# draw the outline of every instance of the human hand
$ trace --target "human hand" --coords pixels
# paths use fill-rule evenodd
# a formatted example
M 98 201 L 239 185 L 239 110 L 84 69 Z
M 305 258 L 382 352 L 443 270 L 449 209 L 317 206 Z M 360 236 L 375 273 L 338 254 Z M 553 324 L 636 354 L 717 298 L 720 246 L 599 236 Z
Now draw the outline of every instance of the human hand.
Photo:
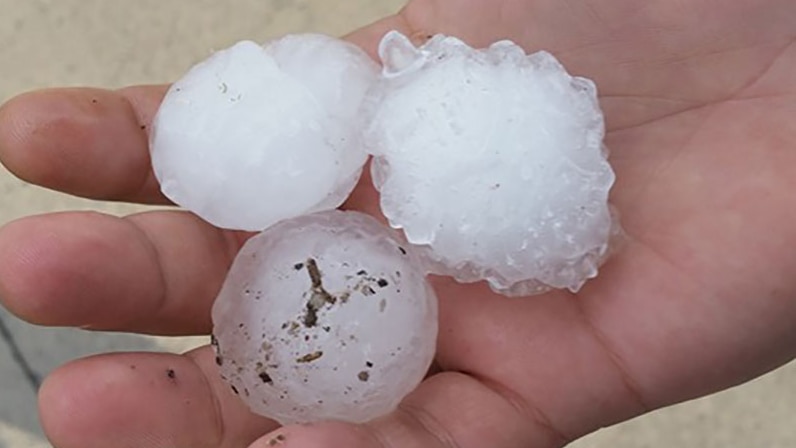
M 284 428 L 265 436 L 276 424 L 250 414 L 219 378 L 207 347 L 182 355 L 116 353 L 78 361 L 55 372 L 41 390 L 42 424 L 58 448 L 190 446 L 195 447 L 267 447 L 277 442 L 287 447 L 558 447 L 588 432 L 659 407 L 726 388 L 787 362 L 796 355 L 796 255 L 795 200 L 796 134 L 791 118 L 796 115 L 796 4 L 789 0 L 685 1 L 577 0 L 414 0 L 402 13 L 349 36 L 372 53 L 383 32 L 394 27 L 418 38 L 441 31 L 479 45 L 510 37 L 530 51 L 547 48 L 575 74 L 593 78 L 600 90 L 617 184 L 612 194 L 629 242 L 578 295 L 556 292 L 533 298 L 509 299 L 492 294 L 482 285 L 459 285 L 444 279 L 434 279 L 441 302 L 437 369 L 394 414 L 363 426 L 329 423 Z M 84 212 L 25 218 L 0 230 L 0 295 L 9 309 L 34 323 L 159 334 L 205 334 L 210 331 L 209 308 L 244 235 L 216 230 L 188 213 L 170 211 L 141 214 L 122 219 Z M 85 89 L 38 92 L 17 98 L 0 110 L 0 160 L 25 180 L 85 197 L 165 204 L 150 171 L 145 130 L 165 90 L 161 87 L 138 87 L 115 92 Z M 346 206 L 378 214 L 376 195 L 365 179 Z

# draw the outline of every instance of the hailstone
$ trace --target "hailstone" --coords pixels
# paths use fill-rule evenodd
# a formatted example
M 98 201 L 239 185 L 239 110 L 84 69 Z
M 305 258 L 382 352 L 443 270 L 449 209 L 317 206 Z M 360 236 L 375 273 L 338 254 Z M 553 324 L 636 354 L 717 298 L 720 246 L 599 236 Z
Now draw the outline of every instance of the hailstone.
M 307 213 L 335 208 L 342 203 L 356 184 L 367 156 L 362 147 L 356 118 L 364 96 L 378 75 L 378 66 L 364 51 L 345 41 L 317 34 L 288 35 L 264 46 L 245 40 L 217 53 L 193 68 L 170 88 L 154 120 L 150 143 L 152 163 L 163 193 L 174 202 L 192 211 L 214 225 L 231 229 L 259 231 L 278 221 Z
M 367 126 L 364 141 L 374 157 L 373 178 L 380 195 L 381 209 L 393 227 L 402 229 L 410 243 L 420 246 L 433 273 L 451 275 L 464 282 L 487 280 L 494 290 L 509 295 L 527 295 L 555 288 L 579 289 L 587 279 L 594 277 L 618 228 L 608 203 L 608 195 L 615 178 L 603 146 L 604 124 L 593 81 L 569 75 L 553 56 L 545 51 L 528 55 L 513 42 L 501 41 L 479 51 L 455 38 L 437 35 L 418 48 L 397 31 L 386 34 L 379 48 L 384 73 L 366 99 Z
M 362 422 L 390 412 L 425 376 L 435 353 L 437 330 L 437 302 L 414 255 L 406 245 L 372 217 L 356 212 L 326 211 L 280 222 L 247 242 L 237 256 L 212 310 L 214 345 L 221 374 L 254 412 L 287 424 L 329 419 Z

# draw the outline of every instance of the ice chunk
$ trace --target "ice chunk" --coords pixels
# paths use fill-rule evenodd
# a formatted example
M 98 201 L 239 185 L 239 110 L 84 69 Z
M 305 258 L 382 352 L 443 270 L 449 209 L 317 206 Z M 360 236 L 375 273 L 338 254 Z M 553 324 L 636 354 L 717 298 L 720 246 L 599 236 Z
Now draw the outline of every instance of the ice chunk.
M 353 189 L 367 157 L 362 148 L 356 117 L 364 95 L 378 75 L 378 65 L 356 46 L 327 36 L 308 34 L 287 36 L 264 46 L 245 41 L 217 53 L 193 68 L 169 90 L 154 121 L 151 143 L 152 163 L 164 195 L 219 227 L 254 231 L 266 228 L 279 220 L 339 206 Z
M 238 255 L 212 310 L 217 359 L 222 375 L 254 412 L 270 417 L 284 424 L 329 419 L 359 422 L 375 418 L 393 410 L 404 396 L 415 388 L 427 372 L 435 351 L 437 328 L 437 303 L 415 256 L 390 230 L 371 217 L 355 212 L 328 211 L 280 222 L 247 242 Z
M 604 123 L 592 81 L 570 75 L 550 53 L 540 52 L 529 55 L 511 41 L 501 41 L 484 50 L 475 50 L 456 38 L 437 35 L 418 49 L 396 31 L 384 37 L 379 50 L 386 72 L 365 100 L 368 119 L 365 142 L 374 157 L 373 178 L 381 194 L 381 208 L 393 227 L 402 229 L 410 243 L 422 246 L 433 273 L 452 275 L 464 283 L 486 279 L 494 290 L 510 295 L 526 295 L 557 287 L 578 290 L 588 278 L 594 277 L 617 227 L 607 200 L 615 176 L 603 147 Z

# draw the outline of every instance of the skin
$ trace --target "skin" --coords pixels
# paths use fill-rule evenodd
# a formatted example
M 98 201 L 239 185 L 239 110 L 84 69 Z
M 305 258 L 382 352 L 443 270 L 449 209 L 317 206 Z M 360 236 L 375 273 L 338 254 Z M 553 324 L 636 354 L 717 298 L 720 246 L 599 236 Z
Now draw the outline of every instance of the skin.
M 74 362 L 59 369 L 45 382 L 40 395 L 42 423 L 58 448 L 125 447 L 317 447 L 386 448 L 436 447 L 555 448 L 590 432 L 664 406 L 731 387 L 784 364 L 796 356 L 796 146 L 796 4 L 791 0 L 412 0 L 401 13 L 348 36 L 372 54 L 379 38 L 387 29 L 398 28 L 418 39 L 439 32 L 456 35 L 477 46 L 508 37 L 532 51 L 544 48 L 555 54 L 574 73 L 596 80 L 609 127 L 607 138 L 618 180 L 612 196 L 628 236 L 624 246 L 579 294 L 556 292 L 530 299 L 512 300 L 493 295 L 482 285 L 463 286 L 444 279 L 434 279 L 441 302 L 441 327 L 436 372 L 391 415 L 364 425 L 328 423 L 283 428 L 250 414 L 218 379 L 208 347 L 181 356 L 148 353 L 103 355 Z M 121 219 L 93 213 L 67 213 L 30 217 L 7 225 L 0 232 L 0 296 L 9 310 L 33 323 L 169 335 L 209 333 L 209 308 L 229 264 L 245 235 L 219 231 L 184 212 L 158 211 Z M 12 100 L 0 109 L 0 159 L 16 175 L 36 184 L 85 197 L 164 204 L 149 168 L 145 131 L 165 88 L 137 87 L 116 91 L 75 89 L 34 92 Z M 345 207 L 377 214 L 376 195 L 365 179 Z

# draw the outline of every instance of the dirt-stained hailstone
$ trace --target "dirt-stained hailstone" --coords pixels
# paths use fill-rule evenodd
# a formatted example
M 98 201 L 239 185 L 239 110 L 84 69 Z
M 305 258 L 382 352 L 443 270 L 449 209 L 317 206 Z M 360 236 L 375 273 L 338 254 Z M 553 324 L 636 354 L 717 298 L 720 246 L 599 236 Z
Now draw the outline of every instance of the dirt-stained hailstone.
M 365 93 L 378 76 L 378 65 L 362 50 L 350 43 L 322 35 L 306 34 L 287 36 L 263 46 L 246 40 L 217 53 L 193 68 L 170 88 L 153 123 L 150 146 L 154 171 L 164 195 L 218 227 L 242 230 L 260 231 L 280 220 L 339 206 L 353 189 L 367 157 L 359 140 L 358 111 Z
M 475 50 L 456 38 L 437 35 L 418 48 L 398 32 L 387 33 L 379 48 L 384 67 L 382 78 L 367 97 L 365 109 L 370 116 L 365 141 L 374 157 L 373 177 L 380 194 L 382 210 L 393 227 L 402 229 L 410 243 L 426 247 L 424 252 L 433 272 L 455 276 L 460 281 L 488 280 L 492 288 L 507 295 L 528 295 L 557 287 L 575 291 L 595 275 L 608 250 L 609 241 L 619 228 L 608 205 L 608 194 L 615 177 L 603 146 L 604 126 L 594 84 L 589 80 L 569 75 L 553 56 L 545 51 L 528 55 L 513 42 L 500 41 L 483 50 Z
M 434 355 L 437 335 L 437 302 L 414 254 L 391 231 L 371 217 L 357 212 L 327 211 L 283 221 L 249 240 L 238 254 L 212 310 L 214 329 L 213 343 L 222 375 L 254 412 L 273 418 L 283 424 L 331 419 L 361 422 L 381 416 L 395 409 L 401 399 L 416 387 L 426 374 Z

